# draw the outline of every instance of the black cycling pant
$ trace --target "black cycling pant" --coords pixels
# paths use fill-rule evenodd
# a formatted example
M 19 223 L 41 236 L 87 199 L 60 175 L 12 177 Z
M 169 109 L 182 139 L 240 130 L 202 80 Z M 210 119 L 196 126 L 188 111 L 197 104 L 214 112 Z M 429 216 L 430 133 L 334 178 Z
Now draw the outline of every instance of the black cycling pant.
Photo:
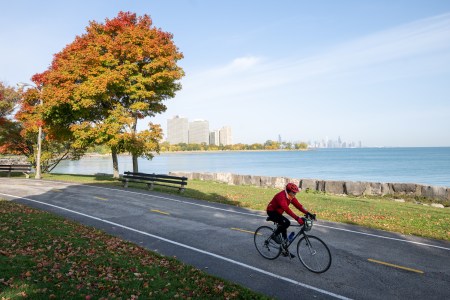
M 275 234 L 279 234 L 281 232 L 283 238 L 286 239 L 287 239 L 287 229 L 290 225 L 290 221 L 287 218 L 280 214 L 275 211 L 267 211 L 267 213 L 271 220 L 272 220 L 279 225 L 275 233 Z

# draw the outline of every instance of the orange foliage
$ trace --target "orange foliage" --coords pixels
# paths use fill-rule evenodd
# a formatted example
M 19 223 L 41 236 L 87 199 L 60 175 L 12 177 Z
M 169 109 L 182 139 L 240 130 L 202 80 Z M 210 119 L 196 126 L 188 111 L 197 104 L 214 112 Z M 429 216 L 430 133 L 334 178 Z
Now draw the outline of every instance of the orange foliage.
M 76 37 L 74 41 L 54 56 L 53 62 L 48 70 L 33 77 L 33 81 L 38 85 L 45 85 L 42 94 L 44 101 L 42 112 L 47 127 L 71 130 L 75 138 L 89 138 L 79 143 L 91 143 L 100 140 L 105 142 L 112 141 L 114 145 L 119 140 L 128 140 L 127 134 L 131 133 L 134 139 L 143 139 L 137 143 L 128 143 L 132 149 L 123 149 L 128 151 L 135 149 L 137 153 L 151 151 L 145 137 L 134 133 L 137 120 L 166 111 L 163 101 L 173 97 L 181 87 L 178 81 L 185 75 L 176 62 L 184 57 L 172 41 L 173 35 L 153 26 L 151 18 L 147 15 L 139 17 L 130 12 L 120 12 L 114 19 L 106 19 L 104 23 L 91 22 L 83 35 Z M 30 112 L 37 107 L 30 109 L 25 105 L 22 110 Z M 87 121 L 91 126 L 78 126 Z M 162 136 L 157 130 L 154 136 Z M 84 132 L 75 133 L 78 129 Z M 91 135 L 85 132 L 91 130 Z M 137 144 L 142 148 L 136 149 Z M 34 120 L 34 124 L 39 124 Z

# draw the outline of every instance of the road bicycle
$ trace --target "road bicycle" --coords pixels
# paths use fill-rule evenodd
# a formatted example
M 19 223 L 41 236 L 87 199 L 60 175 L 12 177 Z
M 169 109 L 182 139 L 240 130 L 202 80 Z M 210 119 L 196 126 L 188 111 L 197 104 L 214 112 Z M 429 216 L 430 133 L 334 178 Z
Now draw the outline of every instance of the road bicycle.
M 254 243 L 257 250 L 264 258 L 271 260 L 276 259 L 283 252 L 289 256 L 289 248 L 298 237 L 303 236 L 298 240 L 297 247 L 297 256 L 302 264 L 309 270 L 315 273 L 322 273 L 326 271 L 330 268 L 332 260 L 331 253 L 327 245 L 319 238 L 316 236 L 305 234 L 312 229 L 313 224 L 313 220 L 309 218 L 304 218 L 304 225 L 292 225 L 289 227 L 296 227 L 301 229 L 289 240 L 284 240 L 281 235 L 281 233 L 275 236 L 275 232 L 278 227 L 278 224 L 274 222 L 274 226 L 261 226 L 257 228 L 254 234 Z M 266 221 L 272 221 L 269 216 Z

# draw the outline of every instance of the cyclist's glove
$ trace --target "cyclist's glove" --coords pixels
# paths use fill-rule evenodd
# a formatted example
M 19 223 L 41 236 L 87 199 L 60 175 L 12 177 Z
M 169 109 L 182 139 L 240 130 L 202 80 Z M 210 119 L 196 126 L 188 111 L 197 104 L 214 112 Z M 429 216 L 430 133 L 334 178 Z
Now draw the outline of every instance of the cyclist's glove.
M 306 217 L 312 219 L 312 220 L 316 220 L 316 214 L 313 214 L 309 212 L 307 212 L 306 215 Z
M 301 225 L 305 224 L 304 223 L 304 220 L 306 220 L 302 217 L 298 217 L 297 220 L 297 222 Z

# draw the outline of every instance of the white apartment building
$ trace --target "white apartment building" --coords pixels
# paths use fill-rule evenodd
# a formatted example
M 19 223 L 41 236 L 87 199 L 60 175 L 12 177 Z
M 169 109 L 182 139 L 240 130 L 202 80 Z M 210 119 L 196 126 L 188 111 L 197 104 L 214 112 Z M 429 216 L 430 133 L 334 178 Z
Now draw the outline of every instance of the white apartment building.
M 231 145 L 232 145 L 232 138 L 231 127 L 227 126 L 223 126 L 219 131 L 219 144 L 224 146 Z
M 189 123 L 187 118 L 180 117 L 175 115 L 172 119 L 168 119 L 167 122 L 167 140 L 170 144 L 189 143 Z
M 189 144 L 200 144 L 204 143 L 209 144 L 209 122 L 205 120 L 193 120 L 195 121 L 189 123 Z

